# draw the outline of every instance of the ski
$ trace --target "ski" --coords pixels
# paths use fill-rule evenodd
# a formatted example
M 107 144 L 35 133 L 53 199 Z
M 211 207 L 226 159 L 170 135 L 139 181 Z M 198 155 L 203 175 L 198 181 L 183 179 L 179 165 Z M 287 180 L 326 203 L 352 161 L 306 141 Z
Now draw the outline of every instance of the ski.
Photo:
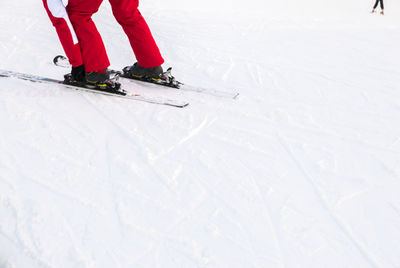
M 133 77 L 128 74 L 129 66 L 120 71 L 114 70 L 110 70 L 109 69 L 110 73 L 114 73 L 118 74 L 122 78 L 131 80 L 136 82 L 137 81 L 140 83 L 149 83 L 178 89 L 184 91 L 188 91 L 210 95 L 217 97 L 235 99 L 239 96 L 239 92 L 231 92 L 223 91 L 211 88 L 207 88 L 190 85 L 185 84 L 178 81 L 172 76 L 171 72 L 172 68 L 168 68 L 166 72 L 163 73 L 162 79 L 158 80 L 149 79 L 141 78 L 137 78 Z M 71 67 L 66 57 L 61 55 L 57 55 L 53 60 L 54 64 L 57 66 L 66 68 Z
M 114 92 L 101 90 L 82 86 L 67 84 L 60 80 L 44 77 L 29 74 L 10 71 L 4 70 L 0 70 L 0 77 L 12 77 L 33 82 L 59 85 L 68 88 L 88 92 L 93 93 L 122 98 L 135 100 L 149 103 L 156 104 L 171 106 L 181 108 L 183 108 L 189 105 L 189 103 L 182 101 L 167 99 L 159 97 L 151 97 L 134 93 L 128 92 L 122 89 Z

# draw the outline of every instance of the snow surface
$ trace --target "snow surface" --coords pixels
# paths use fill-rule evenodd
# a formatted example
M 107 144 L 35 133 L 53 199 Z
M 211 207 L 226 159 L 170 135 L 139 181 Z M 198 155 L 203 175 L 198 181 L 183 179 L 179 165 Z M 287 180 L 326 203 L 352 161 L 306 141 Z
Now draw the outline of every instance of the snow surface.
M 73 267 L 389 267 L 400 267 L 400 59 L 398 51 L 400 42 L 399 2 L 386 0 L 386 15 L 370 14 L 373 1 L 267 0 L 169 1 L 149 0 L 141 2 L 141 10 L 148 22 L 166 60 L 165 66 L 173 66 L 174 74 L 182 81 L 242 93 L 237 101 L 129 83 L 125 86 L 147 94 L 191 101 L 189 107 L 180 109 L 73 91 L 64 88 L 5 78 L 0 79 L 0 268 Z M 52 57 L 62 53 L 56 34 L 39 1 L 23 0 L 0 0 L 0 68 L 60 79 L 67 70 L 52 66 Z M 105 1 L 94 18 L 104 39 L 114 69 L 135 62 L 127 39 L 111 14 L 109 3 Z

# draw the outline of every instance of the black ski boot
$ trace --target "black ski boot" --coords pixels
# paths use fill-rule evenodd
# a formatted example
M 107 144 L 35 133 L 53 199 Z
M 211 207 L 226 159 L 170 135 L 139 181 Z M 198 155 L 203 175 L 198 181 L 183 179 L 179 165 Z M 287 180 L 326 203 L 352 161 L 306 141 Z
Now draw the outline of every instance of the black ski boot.
M 86 80 L 85 71 L 84 65 L 83 64 L 77 67 L 72 67 L 71 72 L 71 73 L 73 80 L 79 83 L 85 83 Z
M 82 86 L 86 83 L 86 78 L 84 65 L 81 65 L 77 67 L 72 67 L 71 72 L 71 73 L 64 75 L 64 83 L 67 84 Z
M 86 85 L 87 87 L 99 90 L 115 93 L 119 93 L 120 85 L 120 83 L 118 83 L 118 74 L 116 75 L 111 79 L 110 80 L 110 75 L 107 69 L 106 69 L 95 72 L 86 72 Z M 122 90 L 121 93 L 125 93 Z
M 128 66 L 124 68 L 122 73 L 120 73 L 120 77 L 126 78 L 133 79 L 141 81 L 169 87 L 178 88 L 183 84 L 175 79 L 171 74 L 171 69 L 173 68 L 168 68 L 166 72 L 164 72 L 161 66 L 150 68 L 145 68 L 141 67 L 137 62 L 132 66 Z
M 99 72 L 85 72 L 83 65 L 72 68 L 71 73 L 64 75 L 64 84 L 67 84 L 86 88 L 113 93 L 115 94 L 126 95 L 126 93 L 124 90 L 120 89 L 121 85 L 118 81 L 119 77 L 119 74 L 115 74 L 111 79 L 109 72 L 105 69 Z
M 102 70 L 94 72 L 87 72 L 86 75 L 86 80 L 87 84 L 94 85 L 102 84 L 106 82 L 106 81 L 110 79 L 110 75 L 106 68 Z
M 147 80 L 160 81 L 162 77 L 163 73 L 163 70 L 161 66 L 154 67 L 150 68 L 146 68 L 141 66 L 136 62 L 133 66 L 128 66 L 123 69 L 125 75 L 135 79 L 143 80 Z

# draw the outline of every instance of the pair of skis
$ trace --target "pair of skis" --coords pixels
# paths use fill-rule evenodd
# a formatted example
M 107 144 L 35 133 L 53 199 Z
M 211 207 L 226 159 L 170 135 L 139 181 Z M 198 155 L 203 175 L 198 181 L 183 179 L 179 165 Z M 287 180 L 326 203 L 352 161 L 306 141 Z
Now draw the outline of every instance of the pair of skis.
M 177 100 L 161 97 L 156 97 L 133 93 L 132 92 L 121 89 L 115 92 L 105 91 L 84 86 L 82 86 L 67 84 L 63 81 L 55 79 L 22 73 L 4 70 L 0 70 L 0 77 L 12 77 L 38 83 L 55 84 L 64 86 L 64 87 L 83 91 L 134 100 L 157 104 L 183 108 L 189 105 L 188 102 Z M 227 92 L 218 90 L 187 85 L 177 81 L 175 79 L 171 74 L 171 67 L 164 73 L 162 81 L 146 81 L 148 80 L 137 81 L 140 83 L 148 83 L 150 82 L 157 85 L 171 87 L 177 90 L 195 92 L 225 98 L 236 99 L 239 94 L 235 92 Z M 69 67 L 69 64 L 67 60 L 64 56 L 56 56 L 53 61 L 56 66 Z M 125 75 L 127 70 L 123 70 L 122 72 L 110 70 L 112 73 L 125 79 L 133 79 Z

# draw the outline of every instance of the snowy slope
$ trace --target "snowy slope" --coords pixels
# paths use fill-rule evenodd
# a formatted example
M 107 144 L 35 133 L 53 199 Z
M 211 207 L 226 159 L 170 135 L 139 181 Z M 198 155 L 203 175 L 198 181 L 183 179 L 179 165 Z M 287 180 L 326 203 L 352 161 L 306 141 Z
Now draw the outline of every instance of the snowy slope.
M 126 86 L 156 96 L 165 96 L 189 101 L 191 105 L 184 110 L 72 91 L 58 87 L 0 78 L 0 268 L 41 267 L 338 267 L 400 267 L 400 57 L 398 51 L 400 41 L 399 2 L 386 0 L 386 16 L 369 14 L 373 1 L 293 1 L 250 0 L 245 3 L 236 0 L 204 1 L 150 0 L 141 2 L 141 11 L 147 19 L 166 60 L 165 66 L 173 66 L 175 75 L 184 82 L 242 92 L 236 101 L 158 88 L 144 88 L 134 83 Z M 58 78 L 68 70 L 52 66 L 52 57 L 62 52 L 55 33 L 39 1 L 22 1 L 1 0 L 0 5 L 0 68 Z M 94 19 L 103 35 L 113 68 L 118 68 L 135 62 L 127 40 L 112 17 L 109 4 L 105 1 Z

